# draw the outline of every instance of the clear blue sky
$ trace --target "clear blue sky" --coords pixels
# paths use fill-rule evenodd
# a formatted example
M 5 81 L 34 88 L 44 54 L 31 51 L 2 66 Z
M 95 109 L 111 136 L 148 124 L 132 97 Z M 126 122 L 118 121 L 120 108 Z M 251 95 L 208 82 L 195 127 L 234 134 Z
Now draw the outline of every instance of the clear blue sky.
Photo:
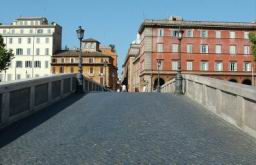
M 139 26 L 145 18 L 166 18 L 171 15 L 180 16 L 187 20 L 199 20 L 222 21 L 235 21 L 250 22 L 256 19 L 256 0 L 2 0 L 1 3 L 0 18 L 0 22 L 5 23 L 9 23 L 19 16 L 43 16 L 47 17 L 49 21 L 54 21 L 60 24 L 63 28 L 63 41 L 62 48 L 66 45 L 69 47 L 78 47 L 78 41 L 75 32 L 78 25 L 82 25 L 86 30 L 85 37 L 92 37 L 107 45 L 111 43 L 116 45 L 117 50 L 119 57 L 118 61 L 119 67 L 119 73 L 121 73 L 121 65 L 122 65 L 130 43 L 136 38 L 136 34 Z

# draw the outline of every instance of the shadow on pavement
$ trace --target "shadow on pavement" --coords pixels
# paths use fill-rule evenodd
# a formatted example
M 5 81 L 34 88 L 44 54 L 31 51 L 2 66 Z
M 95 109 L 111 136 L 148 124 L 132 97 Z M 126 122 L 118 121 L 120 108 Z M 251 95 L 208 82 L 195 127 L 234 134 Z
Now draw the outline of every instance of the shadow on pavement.
M 86 94 L 72 94 L 72 95 L 65 98 L 38 112 L 21 120 L 16 122 L 5 128 L 1 130 L 0 131 L 0 149 L 4 146 L 8 144 L 24 134 L 46 121 L 57 114 L 83 97 Z

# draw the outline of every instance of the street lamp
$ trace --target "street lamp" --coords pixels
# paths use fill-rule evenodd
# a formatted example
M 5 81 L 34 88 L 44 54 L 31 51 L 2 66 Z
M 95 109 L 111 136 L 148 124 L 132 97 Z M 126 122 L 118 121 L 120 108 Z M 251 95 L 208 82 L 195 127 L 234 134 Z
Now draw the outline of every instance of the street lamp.
M 157 92 L 161 93 L 159 92 L 161 92 L 160 79 L 160 70 L 161 60 L 159 59 L 157 59 L 157 69 L 158 73 L 157 86 Z
M 104 85 L 105 89 L 107 86 L 106 83 L 107 85 L 106 81 L 107 77 L 106 72 L 107 74 L 106 70 L 107 66 L 108 63 L 106 59 L 104 62 L 104 63 L 105 76 L 104 77 Z
M 82 66 L 82 47 L 81 49 L 82 45 L 82 40 L 84 36 L 84 32 L 85 30 L 81 28 L 83 27 L 79 26 L 80 27 L 76 30 L 77 36 L 80 42 L 80 48 L 79 61 L 78 68 L 79 68 L 77 77 L 78 79 L 78 91 L 79 93 L 83 93 L 83 81 Z
M 184 31 L 180 29 L 179 30 L 178 32 L 177 30 L 176 36 L 179 41 L 179 56 L 178 65 L 176 77 L 175 88 L 175 94 L 181 95 L 183 93 L 182 90 L 182 82 L 181 67 L 181 43 L 183 36 Z

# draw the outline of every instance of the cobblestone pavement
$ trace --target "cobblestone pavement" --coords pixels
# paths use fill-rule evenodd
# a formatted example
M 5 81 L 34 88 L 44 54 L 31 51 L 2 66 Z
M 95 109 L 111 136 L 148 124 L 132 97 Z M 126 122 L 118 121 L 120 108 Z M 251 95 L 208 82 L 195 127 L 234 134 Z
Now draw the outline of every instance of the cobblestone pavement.
M 149 93 L 92 93 L 82 97 L 74 96 L 52 106 L 47 109 L 19 122 L 0 132 L 0 165 L 99 165 L 128 165 L 133 164 L 137 165 L 194 164 L 256 164 L 256 140 L 247 135 L 204 109 L 192 101 L 185 97 L 167 94 Z

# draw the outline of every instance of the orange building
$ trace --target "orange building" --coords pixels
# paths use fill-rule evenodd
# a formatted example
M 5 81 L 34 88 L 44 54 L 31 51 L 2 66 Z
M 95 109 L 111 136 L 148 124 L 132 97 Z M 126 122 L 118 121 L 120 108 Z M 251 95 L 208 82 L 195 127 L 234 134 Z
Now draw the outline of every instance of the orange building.
M 117 70 L 117 55 L 115 50 L 113 46 L 101 46 L 99 41 L 91 38 L 82 41 L 82 55 L 83 61 L 82 65 L 83 69 L 83 75 L 86 77 L 93 79 L 93 80 L 114 90 L 116 90 L 117 84 L 117 77 L 118 79 Z M 80 50 L 63 50 L 53 55 L 52 60 L 52 74 L 65 73 L 78 73 L 78 67 Z

